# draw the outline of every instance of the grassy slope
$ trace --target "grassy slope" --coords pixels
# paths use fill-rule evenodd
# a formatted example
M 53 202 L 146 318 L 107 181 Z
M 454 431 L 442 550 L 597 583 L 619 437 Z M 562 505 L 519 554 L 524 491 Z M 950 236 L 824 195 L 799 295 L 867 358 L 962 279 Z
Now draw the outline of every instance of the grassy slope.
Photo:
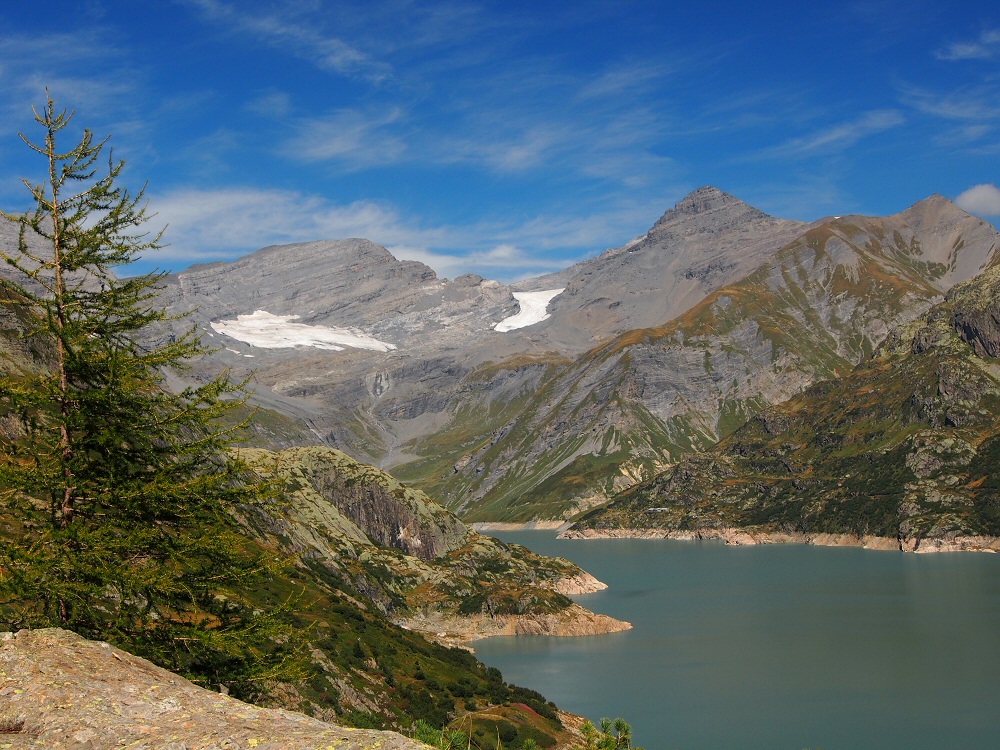
M 242 543 L 248 555 L 283 558 L 268 580 L 252 590 L 238 592 L 254 607 L 266 610 L 283 609 L 282 618 L 294 624 L 308 645 L 309 659 L 304 677 L 292 684 L 271 686 L 266 702 L 335 721 L 364 727 L 411 729 L 418 718 L 440 727 L 459 715 L 480 725 L 498 711 L 511 714 L 515 723 L 533 727 L 523 733 L 523 738 L 541 734 L 546 745 L 567 737 L 551 705 L 539 694 L 506 684 L 498 670 L 485 667 L 466 650 L 434 644 L 420 634 L 394 625 L 385 612 L 381 598 L 372 598 L 368 582 L 374 579 L 390 588 L 400 582 L 391 579 L 395 567 L 380 568 L 373 556 L 347 561 L 337 568 L 316 557 L 309 548 L 295 551 L 272 536 L 255 532 Z M 18 520 L 0 508 L 0 540 L 20 534 Z M 264 513 L 243 511 L 260 523 Z M 507 550 L 508 557 L 524 559 L 519 550 Z M 385 550 L 384 560 L 399 556 Z M 499 586 L 493 593 L 500 597 L 506 592 Z M 405 596 L 398 602 L 405 607 Z
M 846 373 L 876 346 L 879 321 L 902 321 L 925 310 L 940 292 L 935 284 L 948 268 L 919 261 L 919 246 L 897 233 L 888 234 L 877 224 L 866 225 L 843 220 L 819 226 L 777 254 L 774 260 L 736 284 L 717 290 L 685 314 L 662 326 L 629 332 L 570 363 L 553 363 L 516 398 L 499 405 L 486 402 L 485 389 L 466 388 L 467 398 L 455 404 L 450 427 L 411 448 L 421 458 L 393 471 L 433 493 L 470 520 L 525 520 L 563 517 L 606 499 L 629 484 L 649 478 L 680 457 L 709 447 L 765 407 L 814 381 Z M 667 393 L 678 387 L 657 370 L 677 371 L 690 382 L 700 378 L 699 403 L 686 404 L 680 392 L 666 415 L 650 409 L 648 393 Z M 521 361 L 492 365 L 492 370 L 538 366 Z M 749 382 L 758 370 L 769 373 L 758 383 Z M 721 373 L 736 369 L 738 376 L 726 381 Z
M 262 539 L 270 539 L 336 577 L 348 580 L 384 613 L 398 619 L 429 609 L 447 615 L 477 615 L 487 611 L 497 614 L 544 614 L 564 609 L 572 602 L 551 588 L 561 579 L 581 574 L 581 569 L 565 560 L 537 555 L 518 545 L 510 545 L 474 532 L 424 494 L 401 484 L 388 474 L 361 464 L 335 448 L 294 448 L 276 454 L 259 450 L 245 452 L 253 464 L 281 479 L 282 486 L 277 508 L 262 514 L 246 514 L 250 524 Z
M 522 548 L 511 547 L 471 534 L 439 561 L 407 561 L 401 551 L 372 545 L 367 554 L 346 555 L 339 566 L 318 559 L 311 549 L 283 544 L 279 536 L 260 529 L 288 528 L 275 505 L 243 510 L 246 522 L 253 518 L 258 528 L 242 542 L 249 555 L 284 559 L 265 583 L 253 590 L 239 592 L 255 607 L 267 610 L 280 607 L 308 642 L 311 655 L 303 680 L 273 689 L 271 702 L 349 724 L 407 729 L 421 717 L 438 727 L 460 714 L 480 726 L 490 725 L 498 711 L 525 728 L 511 747 L 530 736 L 543 746 L 567 739 L 551 705 L 535 692 L 507 685 L 498 671 L 484 666 L 467 651 L 435 644 L 417 633 L 394 625 L 386 613 L 392 606 L 422 606 L 429 603 L 420 597 L 458 594 L 459 578 L 471 566 L 493 560 L 492 571 L 471 584 L 483 601 L 492 596 L 498 604 L 546 611 L 566 605 L 569 600 L 540 585 L 546 580 L 579 570 L 567 562 L 538 558 Z M 48 351 L 42 342 L 24 337 L 32 321 L 22 299 L 0 283 L 0 375 L 12 374 L 19 368 L 34 370 L 46 367 Z M 399 485 L 388 476 L 344 457 L 339 468 L 352 484 L 382 483 L 406 501 L 427 505 L 423 512 L 432 518 L 444 513 L 423 496 Z M 401 562 L 435 574 L 435 586 L 417 591 L 398 576 Z M 261 431 L 269 438 L 276 434 L 295 439 L 295 425 L 267 413 Z M 0 506 L 0 543 L 25 532 L 18 518 Z M 8 439 L 17 435 L 16 423 L 0 418 L 0 428 Z
M 1000 536 L 1000 486 L 995 470 L 1000 458 L 1000 362 L 978 356 L 953 326 L 957 297 L 986 285 L 985 298 L 994 300 L 1000 274 L 995 270 L 962 285 L 923 320 L 895 331 L 882 349 L 844 378 L 819 383 L 783 404 L 768 409 L 703 456 L 688 458 L 671 470 L 618 496 L 607 508 L 590 513 L 577 524 L 582 528 L 657 528 L 684 530 L 737 526 L 762 530 L 867 534 L 905 539 L 936 538 L 951 534 Z

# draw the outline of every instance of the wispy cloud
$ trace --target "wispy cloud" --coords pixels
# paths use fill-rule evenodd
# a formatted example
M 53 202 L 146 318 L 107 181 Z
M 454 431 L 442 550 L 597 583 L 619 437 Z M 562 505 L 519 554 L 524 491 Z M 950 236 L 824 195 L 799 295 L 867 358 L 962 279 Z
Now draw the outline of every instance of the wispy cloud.
M 560 123 L 550 122 L 530 125 L 519 132 L 493 133 L 491 137 L 475 128 L 474 132 L 462 137 L 442 143 L 442 148 L 434 157 L 444 163 L 463 163 L 480 165 L 501 173 L 516 172 L 538 168 L 551 163 L 572 147 L 573 132 Z
M 941 145 L 948 147 L 963 147 L 973 143 L 980 142 L 995 130 L 991 125 L 983 123 L 974 123 L 972 124 L 962 125 L 936 137 L 936 142 Z
M 636 227 L 648 227 L 663 208 L 659 201 L 606 206 L 603 211 L 562 212 L 509 221 L 476 221 L 463 225 L 431 225 L 403 214 L 392 206 L 366 200 L 341 205 L 319 196 L 292 191 L 237 187 L 212 190 L 183 189 L 151 196 L 155 228 L 168 224 L 165 239 L 170 245 L 145 260 L 165 268 L 179 269 L 193 262 L 237 257 L 269 245 L 361 236 L 386 246 L 399 258 L 424 261 L 444 277 L 473 272 L 503 280 L 522 277 L 525 271 L 540 273 L 559 269 L 583 256 L 594 255 L 608 245 L 621 245 L 637 232 Z
M 368 111 L 349 109 L 338 110 L 323 117 L 307 118 L 293 122 L 295 134 L 281 148 L 285 155 L 299 161 L 318 161 L 336 160 L 351 168 L 364 168 L 389 164 L 399 161 L 408 148 L 404 136 L 394 130 L 404 120 L 404 111 L 398 107 L 389 107 L 379 111 Z
M 1000 216 L 1000 191 L 995 184 L 978 184 L 966 190 L 956 197 L 955 204 L 967 212 L 982 216 Z
M 674 67 L 666 65 L 659 61 L 645 61 L 640 63 L 617 65 L 597 75 L 582 86 L 578 94 L 582 99 L 613 97 L 618 101 L 624 96 L 641 95 L 653 90 L 674 72 Z
M 439 276 L 452 278 L 467 273 L 477 273 L 487 278 L 496 278 L 503 281 L 513 281 L 558 270 L 571 264 L 580 258 L 558 259 L 541 257 L 536 253 L 531 253 L 513 245 L 503 244 L 484 250 L 461 254 L 436 251 L 410 245 L 401 244 L 387 246 L 396 258 L 422 262 L 434 269 Z
M 4 92 L 0 105 L 0 118 L 3 123 L 23 123 L 29 119 L 31 105 L 43 106 L 46 88 L 58 104 L 64 103 L 88 114 L 106 118 L 109 114 L 122 111 L 122 102 L 127 101 L 137 88 L 136 78 L 128 67 L 121 66 L 115 75 L 107 75 L 105 66 L 111 61 L 120 60 L 122 52 L 96 29 L 83 29 L 79 33 L 30 36 L 0 34 L 0 85 Z
M 43 109 L 47 90 L 59 109 L 65 108 L 75 113 L 74 121 L 60 135 L 60 145 L 69 148 L 77 142 L 84 128 L 90 129 L 98 139 L 110 135 L 115 157 L 125 157 L 130 163 L 125 170 L 131 172 L 131 162 L 137 158 L 148 164 L 156 160 L 152 140 L 155 115 L 165 105 L 160 101 L 149 107 L 144 85 L 144 68 L 131 60 L 128 50 L 117 46 L 114 36 L 102 27 L 80 28 L 72 34 L 17 35 L 0 33 L 0 131 L 12 134 L 19 132 L 36 141 L 43 137 L 42 128 L 33 122 L 32 107 Z M 0 170 L 35 179 L 39 166 L 15 136 L 6 140 L 0 151 Z
M 267 245 L 350 237 L 365 237 L 383 244 L 414 242 L 425 244 L 440 244 L 445 239 L 442 231 L 426 230 L 405 221 L 392 209 L 371 201 L 359 201 L 348 204 L 335 204 L 320 197 L 286 190 L 243 188 L 224 188 L 215 190 L 183 189 L 157 196 L 151 201 L 157 214 L 156 221 L 168 224 L 166 239 L 171 245 L 158 255 L 165 263 L 190 262 L 212 257 L 227 256 L 231 258 Z
M 982 32 L 975 41 L 955 42 L 935 52 L 935 56 L 939 59 L 951 61 L 976 59 L 987 60 L 1000 56 L 1000 30 L 990 29 Z
M 828 127 L 808 135 L 792 139 L 758 154 L 758 158 L 799 158 L 840 151 L 848 148 L 868 137 L 889 130 L 902 124 L 906 120 L 900 111 L 892 109 L 870 111 L 853 120 Z
M 283 118 L 291 113 L 291 96 L 286 92 L 282 91 L 270 90 L 247 102 L 244 106 L 247 111 L 265 118 Z
M 297 18 L 290 14 L 286 15 L 231 5 L 220 0 L 185 0 L 188 4 L 196 8 L 209 20 L 237 32 L 253 36 L 265 43 L 286 53 L 305 60 L 320 69 L 330 71 L 349 77 L 355 77 L 374 82 L 380 82 L 392 74 L 392 67 L 386 62 L 375 58 L 339 37 L 325 34 L 314 24 Z
M 959 87 L 943 94 L 923 88 L 910 86 L 902 88 L 901 92 L 905 102 L 921 112 L 949 119 L 978 121 L 1000 119 L 1000 87 L 990 83 L 983 84 Z

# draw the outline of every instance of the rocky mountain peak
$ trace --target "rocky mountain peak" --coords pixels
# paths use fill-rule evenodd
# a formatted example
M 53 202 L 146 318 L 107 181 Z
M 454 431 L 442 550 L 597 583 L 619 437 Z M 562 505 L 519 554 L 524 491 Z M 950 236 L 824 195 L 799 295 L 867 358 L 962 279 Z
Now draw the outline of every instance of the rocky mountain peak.
M 915 203 L 900 213 L 899 216 L 915 227 L 929 227 L 943 223 L 951 225 L 962 222 L 968 223 L 971 227 L 973 223 L 986 224 L 969 214 L 949 199 L 939 194 L 933 194 Z
M 692 217 L 703 217 L 715 214 L 720 214 L 724 216 L 738 216 L 745 219 L 758 218 L 770 218 L 765 214 L 737 198 L 712 186 L 704 186 L 692 192 L 676 204 L 674 208 L 665 212 L 652 228 L 654 229 L 686 220 Z

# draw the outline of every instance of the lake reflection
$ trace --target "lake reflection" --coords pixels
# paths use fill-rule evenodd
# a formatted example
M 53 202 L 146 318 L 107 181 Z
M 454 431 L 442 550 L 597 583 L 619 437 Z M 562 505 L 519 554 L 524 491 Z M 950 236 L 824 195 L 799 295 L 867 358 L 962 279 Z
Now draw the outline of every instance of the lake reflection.
M 540 553 L 567 557 L 610 585 L 607 591 L 575 598 L 591 609 L 633 622 L 632 632 L 583 638 L 492 638 L 474 643 L 478 657 L 502 670 L 507 680 L 536 689 L 566 709 L 593 718 L 622 716 L 633 725 L 635 739 L 648 750 L 718 748 L 824 748 L 906 748 L 981 748 L 997 746 L 1000 731 L 1000 556 L 982 553 L 913 554 L 795 545 L 731 548 L 720 543 L 659 540 L 556 540 L 551 532 L 495 532 L 497 538 L 522 544 Z

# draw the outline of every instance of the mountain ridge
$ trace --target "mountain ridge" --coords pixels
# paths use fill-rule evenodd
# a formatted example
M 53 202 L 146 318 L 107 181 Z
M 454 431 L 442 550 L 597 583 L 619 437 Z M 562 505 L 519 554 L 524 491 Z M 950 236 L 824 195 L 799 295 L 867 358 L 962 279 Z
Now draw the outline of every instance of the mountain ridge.
M 400 475 L 454 501 L 470 519 L 518 521 L 567 516 L 604 501 L 631 482 L 647 478 L 686 453 L 707 448 L 768 404 L 782 401 L 814 381 L 847 372 L 879 343 L 893 323 L 903 323 L 921 314 L 945 292 L 953 279 L 987 266 L 996 257 L 1000 239 L 995 229 L 950 204 L 931 199 L 890 217 L 838 217 L 812 225 L 743 280 L 717 289 L 672 322 L 627 332 L 595 348 L 534 386 L 525 406 L 508 422 L 491 422 L 479 432 L 460 423 L 415 452 L 424 458 L 394 470 Z M 469 415 L 490 412 L 485 395 Z M 950 221 L 920 222 L 945 210 Z M 905 223 L 914 216 L 919 229 Z
M 820 382 L 788 401 L 764 410 L 705 454 L 684 459 L 673 468 L 622 493 L 605 508 L 587 514 L 568 532 L 569 536 L 719 536 L 733 543 L 799 541 L 876 546 L 915 551 L 966 549 L 1000 550 L 1000 491 L 994 470 L 1000 457 L 1000 369 L 993 351 L 1000 319 L 1000 268 L 992 268 L 959 284 L 921 319 L 895 328 L 875 352 L 844 378 Z
M 359 239 L 268 247 L 233 264 L 213 264 L 169 277 L 165 294 L 172 313 L 198 308 L 190 318 L 220 350 L 195 365 L 194 378 L 228 368 L 237 376 L 254 376 L 256 402 L 300 419 L 302 443 L 321 441 L 418 483 L 475 521 L 526 521 L 535 516 L 556 519 L 598 503 L 690 451 L 705 449 L 768 404 L 783 400 L 815 380 L 849 370 L 878 343 L 892 325 L 919 315 L 952 285 L 998 259 L 996 230 L 935 195 L 888 217 L 841 216 L 805 223 L 775 218 L 716 188 L 703 186 L 663 213 L 643 236 L 561 271 L 562 288 L 532 325 L 502 333 L 494 328 L 520 309 L 513 293 L 554 277 L 511 287 L 474 276 L 440 280 L 426 265 L 396 261 L 387 249 Z M 271 338 L 286 338 L 287 348 L 265 348 L 219 333 L 262 322 L 287 327 Z M 340 351 L 325 351 L 295 343 L 303 330 L 341 331 L 351 341 L 372 341 L 369 351 L 347 343 Z M 521 509 L 506 508 L 516 497 L 527 501 Z

